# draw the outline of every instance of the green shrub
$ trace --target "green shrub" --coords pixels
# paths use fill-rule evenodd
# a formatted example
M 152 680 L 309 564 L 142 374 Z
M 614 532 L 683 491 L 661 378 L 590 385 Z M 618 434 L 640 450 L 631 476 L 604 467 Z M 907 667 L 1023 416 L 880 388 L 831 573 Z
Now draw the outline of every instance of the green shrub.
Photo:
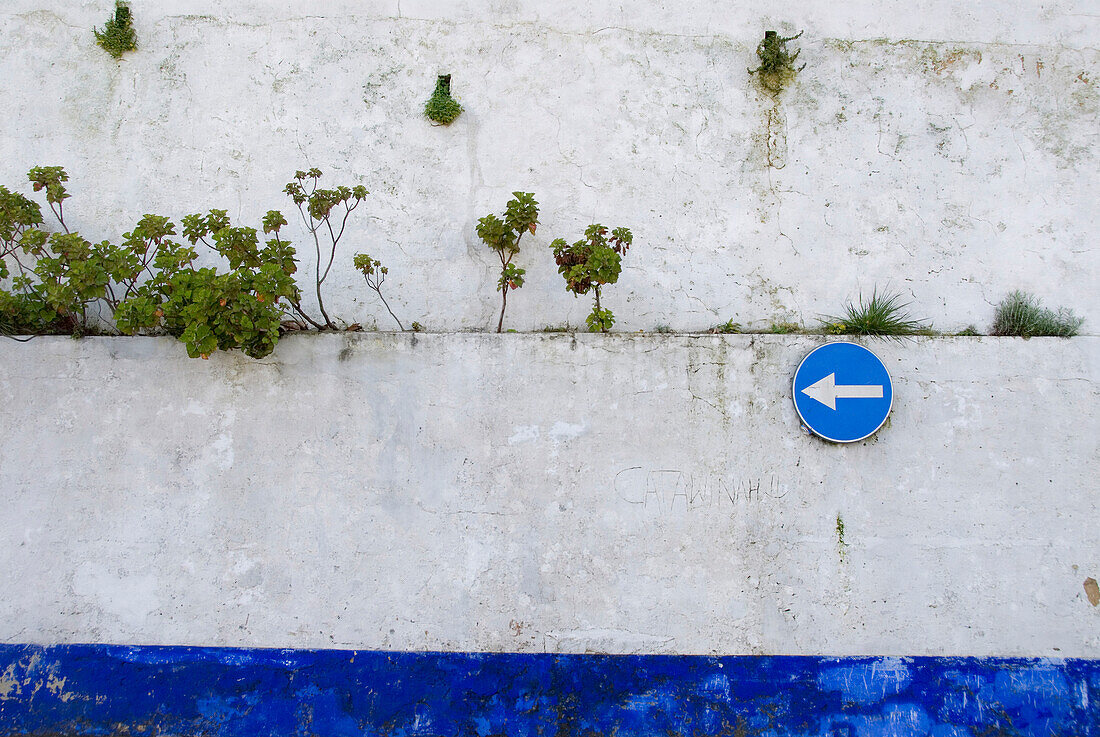
M 129 6 L 121 0 L 116 0 L 114 16 L 106 22 L 103 30 L 93 29 L 97 44 L 111 55 L 114 59 L 120 59 L 124 53 L 137 49 L 135 32 L 132 26 L 132 15 Z
M 842 316 L 825 317 L 821 324 L 826 333 L 837 335 L 883 336 L 896 337 L 919 335 L 928 335 L 932 333 L 931 325 L 914 318 L 905 310 L 909 303 L 901 303 L 899 294 L 879 294 L 876 289 L 865 303 L 861 294 L 858 304 L 848 303 Z
M 1070 337 L 1077 335 L 1084 319 L 1074 315 L 1072 311 L 1061 307 L 1057 312 L 1043 307 L 1039 299 L 1027 293 L 1017 290 L 1006 296 L 996 309 L 991 335 L 1028 337 L 1039 336 Z
M 566 281 L 566 288 L 577 296 L 592 291 L 594 295 L 594 308 L 585 321 L 590 332 L 606 332 L 614 325 L 614 316 L 610 310 L 601 308 L 601 286 L 617 283 L 621 272 L 621 259 L 632 243 L 632 232 L 624 227 L 615 228 L 608 239 L 608 229 L 600 224 L 591 224 L 585 231 L 583 238 L 569 246 L 564 239 L 557 239 L 550 244 L 559 272 Z
M 765 31 L 765 36 L 756 49 L 756 53 L 760 61 L 760 65 L 755 69 L 750 69 L 748 73 L 758 75 L 761 85 L 771 92 L 778 94 L 783 88 L 805 65 L 795 68 L 794 63 L 802 50 L 795 51 L 792 55 L 787 48 L 787 43 L 800 37 L 802 32 L 790 37 L 779 37 L 776 31 Z
M 125 239 L 134 251 L 153 255 L 151 278 L 139 285 L 119 305 L 115 315 L 119 329 L 126 334 L 162 330 L 184 341 L 189 356 L 207 358 L 216 350 L 240 349 L 252 358 L 261 358 L 271 353 L 278 341 L 284 311 L 282 300 L 295 304 L 300 298 L 293 276 L 296 270 L 295 250 L 279 237 L 279 229 L 287 223 L 279 211 L 270 211 L 264 219 L 264 232 L 274 235 L 261 248 L 256 229 L 232 226 L 224 210 L 211 210 L 207 215 L 195 214 L 183 218 L 183 234 L 192 246 L 200 242 L 228 261 L 229 271 L 196 266 L 197 254 L 193 247 L 183 246 L 169 239 L 176 227 L 164 217 L 146 215 Z
M 502 293 L 502 306 L 496 332 L 502 332 L 508 292 L 523 286 L 525 269 L 515 267 L 511 260 L 518 254 L 520 241 L 525 233 L 535 234 L 538 222 L 538 205 L 532 193 L 513 192 L 513 199 L 507 203 L 503 220 L 491 214 L 479 219 L 476 229 L 477 234 L 484 243 L 497 253 L 501 264 L 501 273 L 497 283 L 497 290 Z
M 131 278 L 134 258 L 123 249 L 106 242 L 95 244 L 70 231 L 64 219 L 64 201 L 70 197 L 63 184 L 69 178 L 61 167 L 35 167 L 27 174 L 34 191 L 44 191 L 48 204 L 64 233 L 44 231 L 40 205 L 0 185 L 0 279 L 11 277 L 11 290 L 0 290 L 0 328 L 5 333 L 51 334 L 70 333 L 77 337 L 94 328 L 89 312 L 101 300 L 112 308 L 117 304 L 114 286 Z
M 436 86 L 432 95 L 426 103 L 424 113 L 427 118 L 439 125 L 450 125 L 463 111 L 462 106 L 451 96 L 450 89 L 451 75 L 438 75 Z

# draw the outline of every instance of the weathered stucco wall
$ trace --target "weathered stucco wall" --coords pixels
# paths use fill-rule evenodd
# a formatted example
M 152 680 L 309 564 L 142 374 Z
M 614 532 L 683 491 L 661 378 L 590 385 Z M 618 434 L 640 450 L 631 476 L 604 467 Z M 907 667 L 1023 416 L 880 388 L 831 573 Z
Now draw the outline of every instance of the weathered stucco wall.
M 542 225 L 516 262 L 528 270 L 528 284 L 511 299 L 508 325 L 521 329 L 583 321 L 587 305 L 567 297 L 546 247 L 557 236 L 575 240 L 590 221 L 630 226 L 637 237 L 621 282 L 605 298 L 623 329 L 701 330 L 731 318 L 760 328 L 777 319 L 813 322 L 875 286 L 899 291 L 942 330 L 989 326 L 993 304 L 1019 287 L 1085 315 L 1087 332 L 1100 320 L 1095 234 L 1098 222 L 1098 32 L 1092 0 L 1034 3 L 925 1 L 911 4 L 808 2 L 607 4 L 360 2 L 184 2 L 132 1 L 140 48 L 117 63 L 93 44 L 91 30 L 109 16 L 111 0 L 61 4 L 8 0 L 0 11 L 0 93 L 5 101 L 5 133 L 0 139 L 0 183 L 19 186 L 32 164 L 64 164 L 72 176 L 69 218 L 89 239 L 117 238 L 147 211 L 175 216 L 219 206 L 253 226 L 267 209 L 291 206 L 280 190 L 296 169 L 320 166 L 337 182 L 365 184 L 373 193 L 354 221 L 330 284 L 331 305 L 346 321 L 389 327 L 389 318 L 350 266 L 352 252 L 364 249 L 390 265 L 390 297 L 400 317 L 441 330 L 490 327 L 497 310 L 493 255 L 473 233 L 477 217 L 501 210 L 512 190 L 532 191 L 542 205 Z M 764 29 L 806 32 L 798 42 L 807 68 L 778 100 L 756 87 L 747 73 Z M 453 90 L 467 111 L 449 128 L 431 126 L 420 114 L 438 73 L 453 73 Z M 290 233 L 305 254 L 304 230 Z
M 1100 656 L 1100 609 L 1088 601 L 1085 580 L 1100 578 L 1100 546 L 1096 544 L 1099 339 L 942 339 L 872 343 L 894 376 L 895 406 L 887 426 L 866 442 L 834 447 L 801 430 L 789 396 L 792 371 L 820 337 L 730 336 L 346 334 L 288 338 L 264 361 L 226 354 L 190 361 L 171 339 L 45 339 L 0 345 L 0 643 L 100 642 L 428 650 L 654 653 Z

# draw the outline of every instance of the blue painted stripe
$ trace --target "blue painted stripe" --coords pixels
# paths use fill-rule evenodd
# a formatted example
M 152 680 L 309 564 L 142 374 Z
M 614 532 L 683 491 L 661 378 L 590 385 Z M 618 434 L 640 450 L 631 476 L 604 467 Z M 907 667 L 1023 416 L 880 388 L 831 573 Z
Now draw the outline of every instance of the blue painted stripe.
M 932 735 L 939 737 L 986 735 L 1100 735 L 1100 660 L 751 656 L 638 656 L 289 650 L 95 645 L 0 645 L 0 735 L 47 734 L 97 735 L 124 734 L 256 736 L 261 735 L 511 736 L 772 735 Z

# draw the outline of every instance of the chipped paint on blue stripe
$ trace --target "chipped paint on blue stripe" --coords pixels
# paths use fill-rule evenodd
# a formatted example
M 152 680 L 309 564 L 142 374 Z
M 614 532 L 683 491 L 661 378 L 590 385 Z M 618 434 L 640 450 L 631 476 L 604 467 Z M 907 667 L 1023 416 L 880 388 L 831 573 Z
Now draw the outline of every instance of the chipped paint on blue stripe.
M 175 647 L 0 645 L 0 735 L 43 734 L 100 735 L 113 734 L 253 736 L 293 735 L 425 737 L 644 736 L 771 735 L 849 737 L 896 735 L 971 737 L 978 735 L 1100 735 L 1100 660 L 1056 659 L 738 656 L 581 655 L 287 650 Z

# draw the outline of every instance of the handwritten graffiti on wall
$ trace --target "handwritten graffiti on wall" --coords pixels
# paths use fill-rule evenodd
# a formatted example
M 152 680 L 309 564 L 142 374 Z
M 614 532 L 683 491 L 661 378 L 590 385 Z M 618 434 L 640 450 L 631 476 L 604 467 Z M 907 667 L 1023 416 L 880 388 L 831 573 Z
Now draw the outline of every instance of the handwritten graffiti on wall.
M 625 502 L 663 513 L 674 513 L 726 509 L 731 510 L 771 500 L 782 499 L 790 493 L 790 487 L 774 475 L 766 477 L 721 477 L 710 474 L 697 474 L 675 469 L 648 469 L 642 466 L 635 466 L 616 472 L 613 483 L 616 497 Z

